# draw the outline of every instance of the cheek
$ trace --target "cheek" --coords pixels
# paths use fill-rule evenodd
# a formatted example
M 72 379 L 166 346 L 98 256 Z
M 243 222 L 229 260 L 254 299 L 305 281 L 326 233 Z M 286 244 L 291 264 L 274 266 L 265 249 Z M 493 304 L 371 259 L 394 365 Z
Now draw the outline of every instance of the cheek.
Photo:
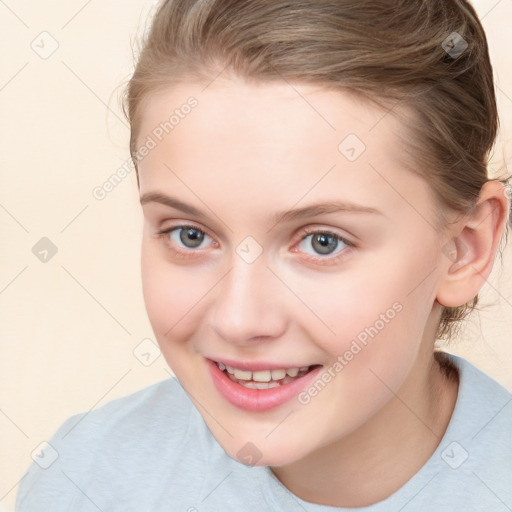
M 172 341 L 184 341 L 191 335 L 201 315 L 201 299 L 208 291 L 208 280 L 196 272 L 192 272 L 185 266 L 174 265 L 167 261 L 156 241 L 144 239 L 142 248 L 141 261 L 141 273 L 144 299 L 148 317 L 158 341 L 164 353 Z
M 303 325 L 307 330 L 307 336 L 317 344 L 333 361 L 341 359 L 344 373 L 365 372 L 370 380 L 376 378 L 369 373 L 370 368 L 381 371 L 394 382 L 393 369 L 403 364 L 404 370 L 410 367 L 418 351 L 434 300 L 432 279 L 423 279 L 432 270 L 416 258 L 411 258 L 404 254 L 402 258 L 394 257 L 390 266 L 363 265 L 364 270 L 323 276 L 309 282 L 305 281 L 297 289 L 299 296 L 307 298 L 308 307 L 314 314 L 302 315 Z
M 376 324 L 377 330 L 383 334 L 388 331 L 391 324 L 399 321 L 396 309 L 401 309 L 404 295 L 401 284 L 397 282 L 396 277 L 387 275 L 387 279 L 382 278 L 387 274 L 381 271 L 375 276 L 364 270 L 325 275 L 317 274 L 309 279 L 295 280 L 294 291 L 302 301 L 296 301 L 294 317 L 307 329 L 308 337 L 320 344 L 326 353 L 336 356 L 349 350 L 352 340 L 357 339 L 364 343 L 369 337 L 369 328 L 373 336 L 375 330 L 370 328 Z M 302 302 L 308 306 L 305 310 Z
M 313 300 L 315 309 L 334 332 L 319 336 L 319 331 L 309 327 L 308 337 L 329 356 L 324 383 L 316 382 L 299 397 L 299 402 L 313 412 L 310 417 L 322 416 L 325 430 L 324 434 L 328 437 L 341 430 L 349 432 L 368 419 L 392 397 L 392 391 L 400 387 L 413 367 L 422 341 L 422 335 L 428 316 L 425 312 L 425 303 L 429 301 L 431 283 L 422 284 L 412 295 L 407 265 L 399 267 L 403 272 L 384 272 L 370 276 L 362 273 L 352 279 L 341 279 L 339 283 L 325 283 L 324 292 L 330 298 Z M 309 297 L 318 297 L 318 290 L 314 296 L 312 288 L 309 292 Z

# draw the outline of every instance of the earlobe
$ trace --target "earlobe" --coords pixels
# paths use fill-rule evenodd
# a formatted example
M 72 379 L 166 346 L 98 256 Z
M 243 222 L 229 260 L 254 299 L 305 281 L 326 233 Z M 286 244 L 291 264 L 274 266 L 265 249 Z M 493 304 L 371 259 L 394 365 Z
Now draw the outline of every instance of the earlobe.
M 445 307 L 455 307 L 463 305 L 471 300 L 476 296 L 491 272 L 502 235 L 507 223 L 510 204 L 503 183 L 493 180 L 485 183 L 480 192 L 478 200 L 474 209 L 457 223 L 452 233 L 452 238 L 443 248 L 443 257 L 446 262 L 446 269 L 441 279 L 436 300 Z

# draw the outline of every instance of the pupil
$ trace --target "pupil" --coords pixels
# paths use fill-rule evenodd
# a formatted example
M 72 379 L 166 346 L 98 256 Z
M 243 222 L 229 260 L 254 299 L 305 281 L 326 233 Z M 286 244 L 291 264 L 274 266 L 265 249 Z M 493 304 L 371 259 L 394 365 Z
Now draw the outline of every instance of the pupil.
M 322 234 L 315 234 L 312 240 L 314 249 L 321 254 L 328 254 L 337 248 L 338 242 L 337 238 L 333 237 L 332 235 Z
M 190 228 L 185 230 L 183 228 L 180 233 L 180 240 L 188 247 L 198 247 L 202 242 L 205 234 L 196 229 Z

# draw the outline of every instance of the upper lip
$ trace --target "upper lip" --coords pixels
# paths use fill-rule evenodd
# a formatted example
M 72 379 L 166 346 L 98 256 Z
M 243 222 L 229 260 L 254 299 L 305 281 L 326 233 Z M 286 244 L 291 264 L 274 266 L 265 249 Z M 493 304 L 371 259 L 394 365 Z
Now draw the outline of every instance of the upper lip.
M 241 370 L 252 371 L 297 368 L 313 366 L 312 364 L 281 364 L 273 362 L 257 361 L 238 361 L 221 358 L 217 358 L 211 357 L 210 360 L 214 362 L 220 362 L 227 366 Z

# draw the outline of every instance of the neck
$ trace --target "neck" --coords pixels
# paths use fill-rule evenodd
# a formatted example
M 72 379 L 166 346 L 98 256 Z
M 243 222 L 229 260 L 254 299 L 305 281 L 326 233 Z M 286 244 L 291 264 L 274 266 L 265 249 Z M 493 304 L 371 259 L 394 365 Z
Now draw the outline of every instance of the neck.
M 456 401 L 458 389 L 458 379 L 447 374 L 433 355 L 431 350 L 426 354 L 420 354 L 405 382 L 386 405 L 366 423 L 348 436 L 318 450 L 297 462 L 284 466 L 271 468 L 275 475 L 289 490 L 302 499 L 309 502 L 338 507 L 363 507 L 381 501 L 395 492 L 409 480 L 427 461 L 437 448 L 448 426 Z

